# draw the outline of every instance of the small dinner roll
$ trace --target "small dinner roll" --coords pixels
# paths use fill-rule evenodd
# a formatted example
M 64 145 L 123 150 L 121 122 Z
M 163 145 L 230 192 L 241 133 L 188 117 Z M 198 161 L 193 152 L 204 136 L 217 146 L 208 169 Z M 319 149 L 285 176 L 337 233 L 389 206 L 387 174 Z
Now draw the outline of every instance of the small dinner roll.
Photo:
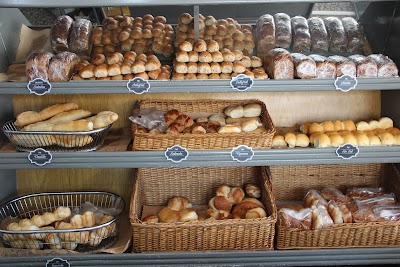
M 241 60 L 240 61 L 246 68 L 250 68 L 251 66 L 251 61 L 250 57 L 246 56 L 243 56 Z
M 214 24 L 218 21 L 212 16 L 208 16 L 204 19 L 206 20 L 204 21 L 206 26 L 209 26 Z
M 216 35 L 217 31 L 217 27 L 214 23 L 214 25 L 206 26 L 204 30 L 205 36 L 207 36 L 211 37 L 210 40 L 211 40 L 213 35 Z M 205 39 L 204 36 L 203 39 Z
M 382 144 L 380 138 L 375 135 L 370 135 L 368 136 L 369 140 L 369 145 L 372 146 L 381 146 Z M 398 142 L 397 144 L 399 144 Z
M 372 120 L 367 123 L 370 125 L 370 130 L 374 130 L 378 128 L 379 128 L 380 125 L 378 121 L 376 120 Z
M 227 62 L 234 62 L 235 60 L 235 55 L 234 53 L 229 51 L 229 52 L 227 51 L 222 53 L 224 61 Z
M 394 145 L 396 144 L 396 140 L 394 136 L 391 134 L 386 132 L 386 133 L 379 134 L 378 137 L 380 138 L 381 142 L 382 145 L 386 145 L 389 146 Z
M 204 80 L 208 79 L 208 75 L 206 74 L 197 74 L 197 80 Z
M 158 69 L 150 71 L 148 73 L 149 78 L 155 80 L 159 77 L 157 76 L 162 72 Z
M 246 67 L 239 61 L 235 61 L 233 64 L 233 72 L 238 73 L 244 73 L 246 71 Z
M 199 62 L 209 63 L 213 62 L 213 60 L 212 56 L 209 52 L 205 51 L 200 53 L 199 54 Z
M 141 73 L 145 72 L 145 65 L 144 63 L 140 61 L 138 61 L 134 62 L 131 66 L 131 70 L 133 74 Z
M 157 60 L 150 60 L 146 62 L 145 67 L 146 71 L 150 71 L 158 69 L 161 67 L 161 63 Z
M 238 30 L 234 32 L 232 36 L 234 40 L 243 41 L 245 36 L 244 33 L 239 30 Z
M 197 75 L 192 73 L 189 73 L 185 75 L 185 80 L 197 80 Z
M 262 65 L 262 61 L 259 57 L 253 56 L 249 59 L 251 59 L 251 67 L 255 68 L 256 67 L 262 67 L 263 63 Z
M 285 140 L 284 137 L 285 136 L 279 135 L 275 135 L 273 138 L 272 143 L 272 147 L 275 148 L 283 147 L 287 147 L 288 145 Z
M 231 75 L 228 73 L 221 73 L 220 75 L 220 79 L 231 79 Z
M 207 50 L 207 45 L 205 41 L 200 39 L 196 41 L 193 46 L 193 51 L 200 52 L 208 51 Z
M 186 41 L 182 42 L 179 46 L 179 49 L 183 51 L 189 52 L 193 50 L 193 46 L 190 42 Z
M 202 62 L 198 63 L 198 73 L 203 74 L 211 74 L 211 68 L 209 64 L 205 62 Z
M 368 123 L 364 121 L 360 121 L 356 123 L 356 129 L 360 131 L 372 130 L 371 129 L 369 123 Z
M 221 73 L 221 68 L 220 64 L 216 62 L 212 62 L 210 65 L 211 69 L 211 73 L 213 74 L 217 74 Z
M 218 42 L 217 42 L 214 40 L 210 40 L 206 42 L 207 46 L 207 51 L 211 53 L 218 51 L 219 51 L 219 46 Z
M 233 69 L 233 63 L 231 62 L 225 62 L 225 61 L 221 63 L 221 72 L 224 73 L 228 73 L 226 74 L 230 73 L 228 74 L 232 73 Z
M 188 73 L 188 71 L 187 64 L 182 62 L 177 62 L 179 63 L 176 63 L 175 67 L 175 71 L 178 73 L 180 73 L 184 74 Z
M 287 143 L 290 148 L 294 148 L 296 144 L 296 135 L 293 133 L 289 132 L 284 135 L 284 139 L 286 143 Z
M 254 73 L 250 71 L 247 71 L 243 73 L 250 78 L 254 79 L 255 77 Z
M 238 50 L 234 50 L 233 52 L 235 56 L 235 60 L 238 61 L 240 61 L 243 57 L 243 52 Z
M 92 64 L 99 65 L 105 62 L 105 58 L 104 54 L 96 54 L 92 56 L 91 61 Z
M 189 51 L 191 52 L 188 52 L 188 56 L 189 62 L 198 62 L 198 52 L 193 51 Z
M 94 75 L 96 78 L 100 78 L 107 77 L 108 75 L 108 65 L 104 63 L 101 64 L 96 66 L 95 65 L 94 71 Z
M 215 62 L 222 62 L 224 61 L 223 54 L 219 51 L 214 51 L 216 52 L 212 52 L 212 61 Z
M 179 62 L 189 62 L 189 57 L 188 52 L 184 51 L 178 51 L 176 54 L 176 60 Z
M 180 73 L 174 72 L 172 76 L 172 79 L 175 80 L 183 80 L 185 79 L 185 75 Z
M 184 24 L 188 24 L 192 23 L 193 19 L 192 15 L 188 13 L 182 13 L 179 17 L 178 19 L 180 20 L 178 21 Z
M 391 118 L 387 117 L 383 117 L 378 120 L 379 124 L 379 128 L 383 129 L 387 129 L 393 127 L 393 120 Z
M 196 62 L 189 62 L 187 65 L 187 73 L 198 73 L 198 67 Z
M 149 77 L 147 73 L 145 72 L 141 72 L 143 73 L 139 73 L 135 74 L 135 78 L 138 78 L 139 77 L 145 80 L 149 80 Z
M 223 25 L 218 25 L 217 28 L 217 35 L 225 36 L 228 32 L 227 28 Z
M 331 142 L 329 137 L 325 134 L 322 134 L 318 136 L 314 139 L 314 146 L 320 148 L 329 147 L 331 146 Z
M 223 39 L 224 48 L 225 47 L 233 46 L 234 44 L 234 40 L 230 38 L 227 38 Z
M 213 73 L 209 75 L 209 79 L 221 79 L 219 74 L 215 73 Z
M 245 42 L 243 41 L 235 40 L 233 46 L 235 50 L 239 50 L 241 51 L 245 50 Z

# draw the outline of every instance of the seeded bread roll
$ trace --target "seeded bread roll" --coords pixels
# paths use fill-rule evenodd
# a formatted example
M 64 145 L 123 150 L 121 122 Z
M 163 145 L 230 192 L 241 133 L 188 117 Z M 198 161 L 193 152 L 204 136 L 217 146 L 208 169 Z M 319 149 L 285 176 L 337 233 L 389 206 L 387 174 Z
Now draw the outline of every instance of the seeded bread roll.
M 300 16 L 296 16 L 291 18 L 292 29 L 293 33 L 293 44 L 292 48 L 293 52 L 301 52 L 299 53 L 309 52 L 311 48 L 311 38 L 309 29 L 307 21 L 304 17 Z
M 70 51 L 82 56 L 88 56 L 89 54 L 90 46 L 89 41 L 91 36 L 92 22 L 86 19 L 77 19 L 73 24 L 71 31 L 70 37 L 70 41 L 69 45 L 70 47 Z
M 328 52 L 329 46 L 328 38 L 328 34 L 324 23 L 322 19 L 318 17 L 312 17 L 307 20 L 311 37 L 311 51 L 315 52 L 316 53 L 324 53 Z
M 351 17 L 346 17 L 341 19 L 347 38 L 347 52 L 351 53 L 352 54 L 356 53 L 361 54 L 363 51 L 364 44 L 365 38 L 362 26 L 353 18 Z
M 268 52 L 266 56 L 265 62 L 267 73 L 271 78 L 276 79 L 294 79 L 294 67 L 293 60 L 290 54 L 287 50 L 281 48 L 277 48 Z
M 52 48 L 55 53 L 61 52 L 64 51 L 68 51 L 69 47 L 68 42 L 70 32 L 73 21 L 73 20 L 70 16 L 66 15 L 58 16 L 55 22 L 50 31 L 50 39 Z
M 356 67 L 356 66 L 354 62 L 347 58 L 342 56 L 329 56 L 331 57 L 327 57 L 334 62 L 336 66 L 336 76 L 339 77 L 345 75 L 349 75 L 353 77 L 356 77 L 356 72 L 357 74 Z
M 367 57 L 367 59 L 372 59 L 377 64 L 378 70 L 377 76 L 380 77 L 398 77 L 398 69 L 395 63 L 389 58 L 388 57 L 381 54 L 372 54 Z
M 291 56 L 292 56 L 295 70 L 294 71 L 294 75 L 296 78 L 307 79 L 315 78 L 316 74 L 316 64 L 313 59 L 303 54 L 299 53 L 292 53 Z
M 258 53 L 261 57 L 267 53 L 271 50 L 275 48 L 276 41 L 275 40 L 275 26 L 274 17 L 268 14 L 266 14 L 259 17 L 256 23 L 257 48 Z
M 328 17 L 324 19 L 325 26 L 327 30 L 329 38 L 329 51 L 333 53 L 338 53 L 340 54 L 345 52 L 347 48 L 347 40 L 345 31 L 342 23 L 341 20 L 336 17 Z
M 335 78 L 336 76 L 336 66 L 334 62 L 330 59 L 321 55 L 313 54 L 308 56 L 312 59 L 313 59 L 316 65 L 316 78 Z
M 274 15 L 275 31 L 275 35 L 276 47 L 279 47 L 287 49 L 290 48 L 292 40 L 291 20 L 289 16 L 285 13 L 277 13 Z
M 365 57 L 366 56 L 360 55 L 353 55 L 348 57 L 351 60 L 356 64 L 357 73 L 357 77 L 377 77 L 378 72 L 378 68 L 376 63 L 373 59 Z

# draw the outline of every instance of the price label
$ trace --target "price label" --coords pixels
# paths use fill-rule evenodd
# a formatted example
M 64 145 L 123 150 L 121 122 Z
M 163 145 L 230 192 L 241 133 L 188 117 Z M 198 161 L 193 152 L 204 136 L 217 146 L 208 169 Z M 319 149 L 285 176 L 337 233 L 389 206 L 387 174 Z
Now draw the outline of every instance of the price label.
M 171 160 L 172 162 L 177 163 L 182 162 L 182 161 L 187 159 L 189 155 L 189 153 L 187 149 L 182 147 L 178 145 L 176 145 L 169 148 L 165 151 L 165 158 L 166 156 L 167 160 Z
M 52 159 L 52 154 L 48 151 L 41 148 L 37 148 L 29 153 L 28 158 L 31 163 L 36 165 L 39 166 L 43 166 L 50 163 Z
M 237 161 L 240 162 L 244 162 L 248 161 L 252 159 L 254 155 L 254 151 L 249 147 L 245 145 L 241 145 L 232 149 L 231 154 L 232 159 Z
M 238 91 L 246 91 L 246 90 L 251 88 L 254 82 L 253 79 L 243 74 L 241 74 L 231 79 L 230 84 L 232 88 Z
M 49 81 L 40 78 L 36 78 L 36 79 L 29 81 L 27 85 L 27 88 L 31 94 L 35 94 L 39 96 L 45 95 L 45 94 L 49 93 L 52 87 Z
M 146 80 L 142 79 L 144 78 L 137 77 L 128 81 L 127 86 L 128 90 L 133 93 L 138 94 L 142 94 L 148 92 L 150 88 L 150 83 Z
M 357 156 L 359 152 L 359 150 L 358 146 L 355 146 L 351 144 L 344 144 L 346 145 L 339 146 L 336 150 L 336 152 L 337 156 L 343 159 L 350 159 Z
M 70 267 L 70 263 L 66 260 L 64 260 L 60 258 L 54 258 L 52 259 L 47 261 L 46 266 L 47 267 Z
M 343 92 L 347 92 L 353 89 L 355 89 L 358 83 L 357 78 L 349 75 L 344 75 L 340 77 L 337 77 L 334 84 L 335 84 L 336 89 L 341 91 Z

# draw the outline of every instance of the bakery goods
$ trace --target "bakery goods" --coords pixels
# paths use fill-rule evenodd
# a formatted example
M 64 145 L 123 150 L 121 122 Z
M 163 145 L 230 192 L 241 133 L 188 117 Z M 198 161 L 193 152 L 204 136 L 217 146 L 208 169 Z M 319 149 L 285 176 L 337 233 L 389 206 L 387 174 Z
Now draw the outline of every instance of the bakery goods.
M 336 78 L 336 66 L 334 62 L 330 59 L 321 55 L 313 54 L 308 56 L 315 62 L 316 66 L 316 73 L 315 78 Z
M 360 55 L 353 55 L 348 57 L 351 60 L 356 64 L 357 73 L 357 77 L 377 77 L 378 73 L 378 69 L 377 64 L 373 59 L 365 57 L 366 56 Z
M 275 36 L 275 23 L 274 18 L 271 14 L 266 14 L 261 16 L 257 19 L 256 26 L 257 46 L 257 50 L 260 58 L 271 50 L 275 48 L 276 43 Z
M 362 26 L 353 18 L 351 17 L 346 17 L 341 19 L 347 39 L 347 52 L 351 53 L 352 54 L 359 54 L 363 52 L 363 50 L 365 38 Z
M 265 68 L 269 76 L 274 79 L 294 79 L 294 67 L 293 60 L 290 54 L 287 50 L 280 48 L 276 48 L 269 51 L 266 55 L 264 65 L 265 63 Z
M 275 47 L 278 47 L 288 49 L 290 48 L 292 41 L 292 35 L 291 20 L 289 15 L 285 13 L 277 13 L 274 15 L 275 31 Z
M 309 29 L 307 21 L 304 17 L 300 16 L 296 16 L 291 18 L 291 20 L 293 36 L 292 51 L 296 53 L 302 53 L 309 52 L 311 48 L 311 38 Z
M 244 116 L 244 110 L 243 106 L 231 106 L 226 108 L 225 107 L 224 114 L 227 116 L 233 118 L 240 118 Z
M 34 51 L 28 55 L 27 59 L 26 60 L 26 73 L 28 80 L 33 80 L 37 78 L 42 78 L 40 79 L 48 80 L 48 67 L 50 63 L 51 58 L 54 56 L 52 53 L 46 51 L 40 50 L 36 51 Z
M 311 220 L 312 222 L 312 210 L 309 208 L 305 208 L 298 210 L 299 211 L 293 209 L 287 208 L 281 208 L 278 212 L 278 220 L 279 226 L 289 228 L 302 230 L 306 230 L 311 229 L 312 225 Z
M 87 118 L 86 120 L 93 123 L 93 128 L 96 129 L 102 128 L 107 126 L 118 120 L 118 114 L 115 113 L 110 111 L 102 111 L 97 114 L 97 115 Z
M 66 51 L 65 52 L 61 52 L 54 56 L 52 58 L 49 64 L 48 71 L 48 80 L 52 82 L 62 82 L 69 81 L 71 76 L 74 70 L 75 66 L 80 60 L 78 56 L 74 53 Z
M 345 31 L 342 23 L 340 19 L 336 17 L 326 17 L 328 18 L 324 18 L 325 27 L 326 27 L 328 33 L 329 39 L 329 52 L 333 53 L 337 53 L 341 54 L 345 52 L 347 48 L 347 40 Z
M 75 21 L 74 22 L 71 31 L 69 42 L 69 45 L 70 51 L 82 56 L 89 56 L 90 45 L 89 44 L 90 38 L 91 36 L 92 24 L 90 20 L 80 18 Z
M 311 39 L 311 51 L 312 51 L 316 53 L 325 53 L 328 51 L 329 47 L 328 35 L 324 22 L 321 18 L 317 17 L 312 17 L 307 20 L 309 28 Z
M 58 16 L 50 31 L 50 38 L 51 46 L 54 52 L 57 53 L 70 50 L 69 49 L 69 47 L 68 42 L 71 28 L 73 21 L 73 20 L 70 16 L 66 15 Z
M 377 65 L 378 70 L 377 71 L 377 76 L 380 77 L 398 77 L 398 69 L 395 63 L 388 57 L 384 55 L 380 54 L 372 54 L 367 57 L 367 59 L 372 59 Z
M 356 68 L 356 64 L 354 62 L 347 58 L 342 56 L 329 56 L 328 58 L 334 62 L 336 66 L 336 73 L 337 77 L 340 77 L 344 75 L 349 75 L 353 77 L 356 77 L 357 72 Z
M 291 56 L 293 60 L 294 66 L 294 77 L 302 79 L 308 79 L 315 78 L 316 76 L 316 65 L 315 61 L 311 58 L 303 54 L 299 53 L 292 53 Z

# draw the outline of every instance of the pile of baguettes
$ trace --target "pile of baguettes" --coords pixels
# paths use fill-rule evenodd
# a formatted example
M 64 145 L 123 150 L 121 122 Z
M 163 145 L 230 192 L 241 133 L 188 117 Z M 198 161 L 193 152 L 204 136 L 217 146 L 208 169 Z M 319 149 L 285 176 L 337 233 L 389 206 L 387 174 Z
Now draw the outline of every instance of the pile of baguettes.
M 283 135 L 274 135 L 272 147 L 278 148 L 279 147 L 307 147 L 311 144 L 315 147 L 337 147 L 344 144 L 349 144 L 361 146 L 381 146 L 400 145 L 400 130 L 393 126 L 393 120 L 387 117 L 383 117 L 378 120 L 372 120 L 368 122 L 364 121 L 360 121 L 356 123 L 350 120 L 342 121 L 325 121 L 321 123 L 306 123 L 300 126 L 300 131 L 303 133 L 294 133 L 290 132 Z
M 100 112 L 96 115 L 91 116 L 91 112 L 83 109 L 79 109 L 78 105 L 74 103 L 63 103 L 50 106 L 38 112 L 34 111 L 25 111 L 16 116 L 16 120 L 13 124 L 22 131 L 31 132 L 86 132 L 103 128 L 111 124 L 117 120 L 119 116 L 115 113 L 110 111 L 104 111 Z M 46 135 L 46 145 L 59 145 L 65 147 L 84 146 L 92 142 L 94 140 L 88 135 L 84 137 L 85 142 L 76 142 L 76 140 L 70 136 Z M 18 137 L 16 141 L 21 141 L 25 144 L 29 140 L 21 140 Z
M 115 233 L 117 229 L 115 222 L 111 224 L 91 231 L 54 233 L 46 232 L 34 234 L 3 234 L 2 238 L 9 243 L 11 247 L 16 248 L 39 249 L 43 249 L 45 245 L 51 249 L 62 249 L 75 250 L 79 244 L 86 244 L 90 246 L 96 246 L 100 244 L 102 240 Z M 59 206 L 52 212 L 46 212 L 32 216 L 32 217 L 19 220 L 12 219 L 6 224 L 4 228 L 9 231 L 28 231 L 51 230 L 70 230 L 91 227 L 104 224 L 114 219 L 114 217 L 100 213 L 91 211 L 86 211 L 81 214 L 72 214 L 71 209 L 65 206 Z
M 261 188 L 253 184 L 247 184 L 244 191 L 241 187 L 233 187 L 223 184 L 217 187 L 216 192 L 216 196 L 211 199 L 208 204 L 208 208 L 205 212 L 205 216 L 201 215 L 202 210 L 196 209 L 194 208 L 188 198 L 180 196 L 170 198 L 166 207 L 160 210 L 160 212 L 156 215 L 149 215 L 143 218 L 141 222 L 148 223 L 165 223 L 188 222 L 194 222 L 218 220 L 233 219 L 254 219 L 265 218 L 267 215 L 264 204 L 258 199 L 262 196 Z

